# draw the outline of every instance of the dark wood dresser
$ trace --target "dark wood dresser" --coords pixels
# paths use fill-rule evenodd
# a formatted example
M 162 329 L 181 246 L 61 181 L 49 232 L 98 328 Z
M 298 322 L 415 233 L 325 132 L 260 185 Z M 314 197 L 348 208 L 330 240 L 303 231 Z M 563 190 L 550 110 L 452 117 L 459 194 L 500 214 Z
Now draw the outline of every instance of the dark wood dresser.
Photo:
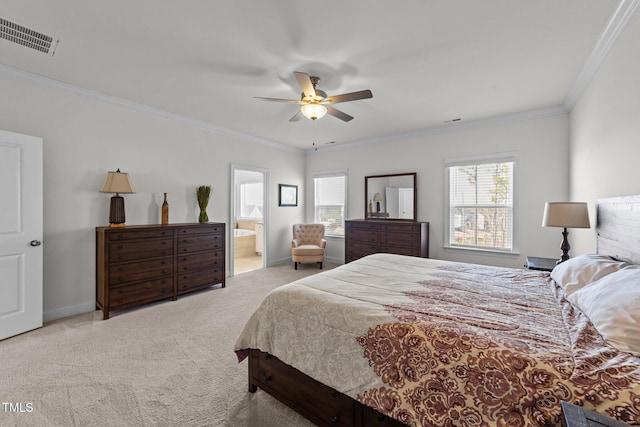
M 168 298 L 176 300 L 179 295 L 217 285 L 225 286 L 225 223 L 186 223 L 181 224 L 127 226 L 122 228 L 96 227 L 96 306 L 103 311 L 103 319 L 108 319 L 111 311 L 122 309 Z
M 429 258 L 429 222 L 421 222 L 380 220 L 346 220 L 345 225 L 345 264 L 373 253 L 389 253 Z

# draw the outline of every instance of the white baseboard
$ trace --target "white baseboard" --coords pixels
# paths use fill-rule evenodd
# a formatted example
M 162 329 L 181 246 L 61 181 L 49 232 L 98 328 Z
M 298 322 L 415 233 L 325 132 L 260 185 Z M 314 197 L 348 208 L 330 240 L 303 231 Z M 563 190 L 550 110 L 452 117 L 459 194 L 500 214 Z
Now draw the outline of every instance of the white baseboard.
M 47 311 L 43 313 L 43 321 L 44 323 L 63 318 L 86 313 L 91 312 L 96 310 L 96 306 L 95 301 L 89 302 L 77 305 L 65 307 L 58 309 Z
M 271 260 L 267 266 L 268 267 L 285 264 L 288 263 L 293 263 L 291 257 L 284 257 L 286 258 L 282 258 L 275 260 Z M 325 257 L 325 262 L 331 262 L 329 263 L 339 264 L 339 265 L 344 263 L 344 260 L 340 258 L 330 257 Z

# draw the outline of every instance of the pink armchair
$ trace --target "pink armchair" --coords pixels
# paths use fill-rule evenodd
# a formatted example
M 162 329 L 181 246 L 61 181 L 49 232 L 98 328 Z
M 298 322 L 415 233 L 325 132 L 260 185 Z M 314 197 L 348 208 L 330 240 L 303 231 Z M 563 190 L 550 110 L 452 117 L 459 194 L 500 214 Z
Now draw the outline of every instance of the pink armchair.
M 297 271 L 298 263 L 305 262 L 317 262 L 321 270 L 323 265 L 326 242 L 324 238 L 325 229 L 323 224 L 293 224 L 292 256 L 292 260 Z

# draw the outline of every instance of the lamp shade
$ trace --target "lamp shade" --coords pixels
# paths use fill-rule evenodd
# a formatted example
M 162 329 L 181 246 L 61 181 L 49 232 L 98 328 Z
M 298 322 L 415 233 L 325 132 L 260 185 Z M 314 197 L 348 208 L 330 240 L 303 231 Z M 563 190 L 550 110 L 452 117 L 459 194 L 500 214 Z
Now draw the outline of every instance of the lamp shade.
M 590 228 L 590 223 L 589 219 L 587 203 L 581 202 L 546 202 L 544 212 L 542 223 L 542 226 L 547 227 L 581 228 Z
M 107 176 L 102 187 L 101 192 L 108 193 L 120 193 L 127 194 L 136 193 L 129 178 L 128 173 L 123 173 L 118 169 L 114 172 L 110 171 Z
M 315 103 L 309 103 L 311 104 L 306 104 L 301 107 L 301 111 L 304 116 L 312 120 L 315 120 L 323 117 L 327 113 L 327 108 L 323 105 Z
M 377 202 L 382 201 L 382 197 L 380 193 L 378 192 L 376 192 L 374 196 L 373 200 Z

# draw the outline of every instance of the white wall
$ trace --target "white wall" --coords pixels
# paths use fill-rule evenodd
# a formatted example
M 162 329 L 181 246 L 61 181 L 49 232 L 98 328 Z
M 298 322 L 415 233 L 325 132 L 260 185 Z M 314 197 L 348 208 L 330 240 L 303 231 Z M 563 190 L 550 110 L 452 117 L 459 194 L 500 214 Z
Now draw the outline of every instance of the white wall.
M 212 185 L 212 192 L 208 212 L 210 221 L 225 222 L 229 228 L 230 163 L 268 168 L 270 181 L 268 264 L 290 259 L 290 225 L 303 219 L 303 207 L 282 209 L 277 206 L 277 183 L 295 184 L 304 187 L 304 152 L 280 149 L 247 141 L 231 135 L 101 101 L 53 87 L 0 78 L 0 129 L 42 137 L 44 144 L 44 301 L 45 321 L 92 310 L 95 306 L 95 226 L 108 225 L 109 194 L 99 193 L 107 171 L 119 168 L 130 175 L 137 194 L 124 195 L 128 225 L 159 223 L 159 213 L 164 191 L 168 193 L 171 223 L 197 221 L 196 185 Z
M 638 53 L 640 36 L 640 14 L 636 13 L 622 33 L 571 113 L 570 118 L 571 141 L 570 150 L 571 173 L 570 178 L 570 191 L 571 199 L 577 201 L 585 201 L 589 203 L 592 229 L 585 234 L 573 229 L 570 238 L 573 253 L 587 253 L 596 251 L 595 232 L 595 202 L 600 198 L 640 194 L 640 77 L 640 57 Z
M 566 200 L 569 193 L 568 153 L 569 139 L 567 113 L 555 116 L 466 129 L 452 127 L 449 133 L 416 135 L 377 144 L 368 144 L 344 148 L 337 147 L 309 153 L 307 157 L 307 175 L 327 170 L 348 169 L 348 197 L 347 218 L 354 219 L 364 217 L 364 176 L 390 173 L 417 172 L 418 221 L 430 221 L 430 257 L 442 259 L 512 267 L 523 267 L 525 255 L 552 257 L 560 257 L 561 230 L 540 227 L 545 201 Z M 444 249 L 444 159 L 492 153 L 514 152 L 518 157 L 516 216 L 517 247 L 519 255 L 492 254 Z M 328 244 L 328 257 L 344 259 L 344 240 L 332 239 Z M 307 219 L 314 218 L 311 201 L 306 210 Z M 309 180 L 307 187 L 312 188 Z

